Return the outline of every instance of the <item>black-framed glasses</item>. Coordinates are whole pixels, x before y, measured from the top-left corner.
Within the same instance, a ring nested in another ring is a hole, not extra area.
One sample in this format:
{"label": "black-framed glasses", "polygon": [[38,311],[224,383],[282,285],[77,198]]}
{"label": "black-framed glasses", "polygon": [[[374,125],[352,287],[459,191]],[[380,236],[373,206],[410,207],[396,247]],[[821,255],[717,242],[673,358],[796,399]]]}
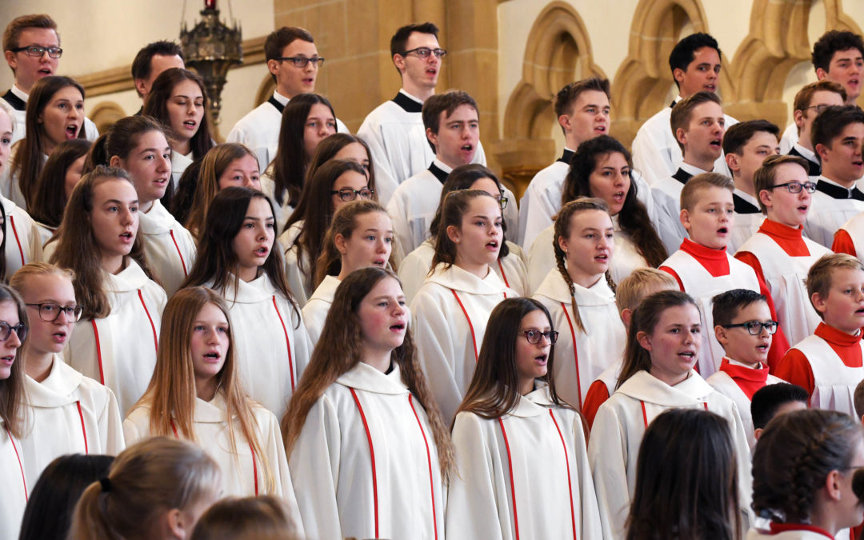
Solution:
{"label": "black-framed glasses", "polygon": [[795,181],[785,183],[772,186],[768,189],[774,190],[772,189],[784,187],[790,193],[795,194],[800,193],[802,189],[812,194],[816,191],[816,183],[808,181],[803,183]]}
{"label": "black-framed glasses", "polygon": [[556,343],[560,332],[551,330],[543,332],[533,329],[520,332],[530,344],[538,344],[541,342],[541,338],[545,338],[552,344]]}
{"label": "black-framed glasses", "polygon": [[358,196],[362,199],[371,199],[375,190],[365,187],[359,190],[355,190],[350,188],[343,188],[339,190],[331,190],[331,195],[338,195],[343,202],[348,202],[356,200]]}
{"label": "black-framed glasses", "polygon": [[418,47],[418,48],[407,50],[401,53],[402,57],[412,53],[423,59],[427,59],[433,54],[439,59],[444,57],[448,52],[444,49],[440,48]]}
{"label": "black-framed glasses", "polygon": [[30,307],[37,308],[39,316],[42,321],[52,323],[58,320],[61,313],[65,314],[67,321],[77,322],[80,318],[83,311],[83,307],[79,305],[71,306],[61,306],[55,303],[27,303],[26,306]]}
{"label": "black-framed glasses", "polygon": [[314,66],[321,67],[325,61],[325,58],[316,56],[312,57],[298,56],[294,56],[292,57],[278,57],[273,59],[280,61],[287,61],[292,63],[294,67],[302,68],[306,67],[311,62]]}
{"label": "black-framed glasses", "polygon": [[501,209],[502,210],[506,209],[507,205],[509,201],[509,198],[503,195],[503,193],[499,196],[495,198],[498,202]]}
{"label": "black-framed glasses", "polygon": [[815,109],[818,116],[820,114],[832,105],[824,104],[820,104],[818,105],[814,105],[806,107],[805,109]]}
{"label": "black-framed glasses", "polygon": [[22,343],[26,338],[28,331],[27,327],[22,321],[13,326],[4,321],[0,321],[0,342],[4,342],[8,340],[13,330]]}
{"label": "black-framed glasses", "polygon": [[769,321],[763,322],[754,320],[742,323],[726,325],[720,325],[726,329],[733,328],[746,328],[749,334],[752,335],[757,336],[761,334],[763,329],[767,330],[768,333],[772,335],[776,333],[779,323],[776,321]]}
{"label": "black-framed glasses", "polygon": [[49,57],[56,59],[62,57],[63,49],[59,47],[45,47],[33,45],[35,46],[17,47],[10,50],[13,52],[25,52],[26,55],[32,57],[41,58],[45,52],[48,52]]}

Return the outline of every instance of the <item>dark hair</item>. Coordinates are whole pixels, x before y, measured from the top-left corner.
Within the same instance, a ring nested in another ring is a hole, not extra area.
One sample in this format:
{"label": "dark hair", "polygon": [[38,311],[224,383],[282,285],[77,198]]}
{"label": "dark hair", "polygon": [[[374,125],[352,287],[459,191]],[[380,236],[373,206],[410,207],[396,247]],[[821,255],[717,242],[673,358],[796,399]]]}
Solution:
{"label": "dark hair", "polygon": [[778,127],[774,124],[766,120],[760,119],[747,121],[740,122],[728,128],[725,132],[722,142],[723,152],[727,154],[735,153],[740,155],[744,147],[756,132],[769,132],[777,138],[780,132]]}
{"label": "dark hair", "polygon": [[190,540],[292,540],[299,537],[296,530],[297,526],[283,498],[272,495],[259,495],[261,496],[239,498],[235,497],[228,497],[217,502],[201,515],[194,528]]}
{"label": "dark hair", "polygon": [[472,107],[477,111],[478,106],[475,100],[466,92],[459,90],[452,90],[447,92],[430,96],[423,104],[422,109],[422,117],[424,128],[429,129],[437,135],[440,127],[440,116],[443,111],[446,117],[452,115],[455,110],[462,105],[468,105]]}
{"label": "dark hair", "polygon": [[854,123],[864,123],[864,111],[855,105],[844,105],[840,106],[830,106],[824,109],[814,120],[811,129],[811,141],[814,148],[819,144],[830,147],[834,139],[840,135],[847,125]]}
{"label": "dark hair", "polygon": [[684,146],[678,141],[677,134],[677,129],[687,129],[691,120],[691,116],[694,109],[699,105],[710,102],[716,103],[722,107],[722,103],[719,97],[714,92],[700,91],[681,100],[673,106],[670,117],[670,127],[676,142],[683,152]]}
{"label": "dark hair", "polygon": [[775,415],[780,407],[791,402],[800,402],[806,406],[809,401],[809,395],[806,389],[798,385],[782,382],[764,386],[755,392],[752,397],[750,410],[754,429],[764,428]]}
{"label": "dark hair", "polygon": [[86,487],[106,476],[115,457],[104,455],[90,455],[74,454],[61,456],[55,459],[44,469],[30,494],[23,517],[19,540],[66,540],[73,512],[77,502]]}
{"label": "dark hair", "polygon": [[732,540],[737,538],[741,523],[737,500],[738,488],[736,456],[728,421],[715,413],[696,409],[671,409],[662,413],[648,425],[642,440],[637,458],[635,487],[628,519],[627,540],[695,539]]}
{"label": "dark hair", "polygon": [[390,52],[391,58],[395,55],[404,53],[407,42],[411,34],[415,32],[434,35],[437,40],[439,29],[435,24],[430,22],[416,24],[411,24],[400,27],[392,37],[390,43]]}
{"label": "dark hair", "polygon": [[[12,20],[7,26],[3,33],[2,40],[3,50],[8,51],[19,46],[18,40],[22,31],[29,28],[41,28],[54,30],[57,35],[57,23],[47,14],[30,14],[20,16]],[[59,42],[59,33],[58,35],[58,44]]]}
{"label": "dark hair", "polygon": [[[517,360],[516,355],[516,340],[521,337],[520,328],[522,319],[530,313],[538,310],[543,312],[552,330],[554,329],[551,316],[547,308],[536,299],[519,297],[502,300],[492,311],[489,317],[473,376],[457,412],[466,411],[487,419],[498,418],[511,411],[519,401]],[[542,379],[548,383],[550,396],[556,405],[567,406],[559,396],[556,390],[554,378],[554,348],[552,344],[547,362],[547,375]]]}
{"label": "dark hair", "polygon": [[291,206],[297,206],[304,184],[307,168],[310,158],[306,156],[304,144],[305,125],[311,109],[314,104],[321,104],[326,105],[335,119],[335,113],[331,104],[326,98],[318,94],[308,93],[294,96],[283,109],[277,152],[272,163],[272,176],[275,186],[274,198],[278,205],[283,205],[286,199]]}
{"label": "dark hair", "polygon": [[144,115],[138,115],[121,118],[96,140],[90,150],[91,156],[91,161],[94,165],[110,165],[110,158],[116,155],[124,161],[138,144],[140,136],[151,131],[158,131],[164,134],[166,129],[157,119]]}
{"label": "dark hair", "polygon": [[[314,43],[314,38],[307,30],[299,27],[294,27],[284,26],[267,35],[264,43],[265,61],[274,60],[282,56],[283,49],[297,39],[311,43]],[[275,83],[276,76],[271,73],[271,77]]]}
{"label": "dark hair", "polygon": [[[669,62],[670,72],[674,73],[674,69],[680,69],[686,72],[690,64],[694,59],[696,51],[707,46],[717,51],[718,57],[722,58],[722,54],[719,48],[718,42],[710,35],[706,33],[695,33],[681,39],[673,48],[669,57]],[[676,86],[680,86],[676,80]]]}
{"label": "dark hair", "polygon": [[[446,269],[456,263],[457,255],[457,247],[447,234],[447,228],[451,226],[462,227],[462,219],[473,199],[480,197],[493,197],[483,190],[467,189],[450,192],[441,203],[439,209],[441,218],[438,231],[433,243],[435,252],[430,267],[430,275],[438,264],[443,263]],[[503,234],[501,243],[504,243]]]}
{"label": "dark hair", "polygon": [[65,179],[68,169],[79,159],[87,154],[91,147],[91,142],[85,139],[72,139],[59,144],[46,162],[38,179],[33,194],[33,198],[28,209],[29,213],[33,219],[52,228],[58,227],[61,222],[66,203]]}
{"label": "dark hair", "polygon": [[[368,185],[370,189],[375,190],[375,173],[370,150],[368,145],[363,139],[348,133],[334,133],[321,141],[307,164],[304,183],[313,177],[319,167],[336,156],[345,146],[354,143],[360,144],[365,149],[369,162],[367,170],[367,175],[369,179]],[[299,208],[303,201],[303,196],[301,191],[300,201],[295,209]],[[294,222],[290,218],[285,226],[286,229]],[[373,198],[377,201],[377,194],[373,194]]]}
{"label": "dark hair", "polygon": [[143,106],[142,115],[151,116],[163,124],[163,129],[172,137],[176,137],[171,126],[170,115],[167,108],[167,104],[176,85],[187,80],[195,82],[202,92],[204,112],[197,131],[189,141],[193,159],[200,159],[214,144],[208,119],[210,107],[208,95],[203,79],[194,72],[180,68],[170,68],[160,73],[153,83]]}
{"label": "dark hair", "polygon": [[746,289],[732,289],[716,295],[712,299],[713,308],[712,309],[713,320],[715,326],[723,326],[732,324],[732,320],[736,317],[741,310],[756,302],[767,302],[766,297],[758,292]]}
{"label": "dark hair", "polygon": [[594,77],[570,83],[558,91],[554,103],[554,110],[556,118],[571,113],[572,105],[575,101],[583,92],[590,91],[594,91],[603,92],[607,97],[611,99],[610,83],[608,79],[596,77]]}
{"label": "dark hair", "polygon": [[862,426],[849,415],[831,410],[807,409],[790,412],[776,417],[767,424],[755,448],[752,462],[753,482],[752,506],[758,516],[769,517],[772,521],[790,523],[809,523],[816,494],[825,483],[827,475],[833,470],[849,470],[855,451],[862,439]]}
{"label": "dark hair", "polygon": [[[590,188],[590,176],[598,165],[599,159],[612,153],[620,153],[632,168],[631,155],[620,142],[608,135],[601,135],[580,144],[571,160],[570,167],[564,182],[562,193],[562,206],[580,197],[594,197]],[[634,245],[651,267],[657,267],[669,256],[654,227],[643,204],[638,198],[638,189],[630,174],[631,183],[621,210],[618,215],[620,229],[631,237]]]}
{"label": "dark hair", "polygon": [[803,157],[792,155],[773,155],[766,158],[758,169],[754,173],[753,182],[755,191],[760,208],[764,214],[767,212],[767,208],[759,197],[759,193],[764,190],[770,190],[774,186],[776,174],[776,170],[781,164],[788,163],[793,163],[802,167],[806,173],[808,170],[808,163]]}
{"label": "dark hair", "polygon": [[829,71],[830,62],[836,52],[852,49],[857,49],[864,56],[864,43],[860,35],[848,31],[830,30],[824,34],[814,43],[811,58],[814,68],[818,69],[820,68],[827,72]]}
{"label": "dark hair", "polygon": [[152,69],[152,58],[157,55],[164,56],[179,56],[181,60],[185,60],[181,47],[172,41],[165,40],[161,40],[150,43],[138,51],[131,65],[131,73],[133,79],[149,79]]}
{"label": "dark hair", "polygon": [[198,185],[198,180],[204,157],[193,160],[182,173],[178,181],[176,190],[167,190],[165,195],[162,200],[163,203],[179,223],[185,224],[191,211]]}

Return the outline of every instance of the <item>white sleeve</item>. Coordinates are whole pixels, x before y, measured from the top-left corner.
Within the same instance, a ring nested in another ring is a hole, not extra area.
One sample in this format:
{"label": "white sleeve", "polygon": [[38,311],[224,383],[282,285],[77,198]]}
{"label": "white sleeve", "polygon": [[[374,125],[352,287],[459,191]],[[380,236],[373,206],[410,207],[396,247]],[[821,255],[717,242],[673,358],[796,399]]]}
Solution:
{"label": "white sleeve", "polygon": [[598,409],[592,429],[588,447],[588,457],[591,468],[599,509],[604,539],[611,540],[624,537],[624,527],[629,510],[630,498],[626,475],[627,465],[627,443],[621,420],[614,409],[606,402]]}
{"label": "white sleeve", "polygon": [[[545,242],[535,241],[528,251],[527,270],[527,279],[528,289],[531,294],[538,289],[551,269],[557,268],[554,253],[554,248],[550,242]],[[548,235],[542,234],[537,237],[537,240],[546,240]]]}
{"label": "white sleeve", "polygon": [[309,362],[314,345],[311,340],[302,317],[302,312],[298,309],[291,306],[291,316],[293,335],[294,350],[295,356],[294,360],[296,372],[296,380],[299,380],[302,374]]}
{"label": "white sleeve", "polygon": [[399,264],[398,271],[398,275],[402,283],[403,291],[409,304],[410,305],[423,284],[430,269],[424,258],[415,252],[410,252]]}
{"label": "white sleeve", "polygon": [[[135,410],[134,408],[123,422],[122,425],[123,434],[126,444],[130,446],[150,436],[149,430],[143,427],[138,425],[132,415]],[[145,417],[145,421],[149,421],[149,417]]]}
{"label": "white sleeve", "polygon": [[418,247],[412,234],[411,226],[408,220],[402,194],[397,188],[397,193],[394,193],[387,204],[386,208],[387,212],[391,219],[394,231],[398,240],[401,249],[403,253],[409,253]]}
{"label": "white sleeve", "polygon": [[504,186],[504,195],[508,200],[507,206],[503,209],[503,218],[507,228],[508,238],[512,237],[515,238],[518,236],[519,222],[519,215],[518,204],[514,193]]}
{"label": "white sleeve", "polygon": [[[632,146],[632,151],[634,168],[652,185],[658,180],[670,176],[675,172],[673,164],[664,159],[665,153],[654,142],[651,126],[642,125],[633,141]],[[671,134],[671,127],[667,125],[665,129],[669,129]]]}
{"label": "white sleeve", "polygon": [[392,195],[395,191],[399,184],[389,159],[384,143],[383,136],[379,129],[371,126],[372,122],[367,118],[361,126],[356,135],[364,140],[369,147],[370,154],[370,158],[373,164],[375,175],[375,188],[378,195],[378,199],[381,204],[386,207]]}
{"label": "white sleeve", "polygon": [[119,411],[119,406],[113,393],[106,385],[105,390],[108,396],[103,408],[98,415],[98,423],[100,434],[100,439],[104,442],[105,446],[99,452],[115,456],[125,449],[124,431],[123,424]]}
{"label": "white sleeve", "polygon": [[602,524],[597,497],[591,472],[585,440],[585,433],[580,414],[576,413],[572,415],[574,419],[571,427],[576,446],[573,450],[576,458],[574,464],[576,470],[574,474],[578,479],[579,484],[577,490],[580,496],[581,510],[581,533],[580,538],[602,538]]}
{"label": "white sleeve", "polygon": [[226,137],[225,142],[228,143],[238,143],[245,144],[247,139],[246,131],[242,127],[242,117],[232,128]]}
{"label": "white sleeve", "polygon": [[278,422],[274,414],[268,410],[262,409],[261,421],[263,420],[261,428],[261,444],[263,451],[267,452],[267,458],[273,474],[276,490],[275,494],[280,496],[286,504],[294,535],[298,538],[304,537],[304,533],[300,511],[295,495],[283,442]]}

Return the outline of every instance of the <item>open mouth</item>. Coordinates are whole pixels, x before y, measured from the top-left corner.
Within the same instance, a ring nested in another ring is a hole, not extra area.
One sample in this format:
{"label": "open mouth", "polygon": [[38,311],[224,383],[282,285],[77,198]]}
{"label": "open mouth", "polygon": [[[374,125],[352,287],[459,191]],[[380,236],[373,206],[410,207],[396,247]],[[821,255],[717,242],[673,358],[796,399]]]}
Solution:
{"label": "open mouth", "polygon": [[722,139],[715,139],[710,142],[710,146],[713,148],[721,149],[722,147]]}
{"label": "open mouth", "polygon": [[68,124],[65,129],[66,139],[72,139],[78,136],[79,126],[76,124]]}
{"label": "open mouth", "polygon": [[219,362],[217,361],[221,359],[221,354],[217,351],[212,351],[203,355],[204,359],[209,361],[212,362]]}
{"label": "open mouth", "polygon": [[609,255],[605,253],[601,253],[594,257],[594,260],[599,263],[604,264],[608,264],[609,259]]}
{"label": "open mouth", "polygon": [[260,257],[266,257],[269,252],[269,248],[265,247],[259,247],[259,248],[255,250],[255,254]]}
{"label": "open mouth", "polygon": [[125,231],[119,235],[122,240],[130,242],[134,239],[134,235],[129,231]]}
{"label": "open mouth", "polygon": [[460,149],[466,152],[470,152],[473,151],[474,148],[472,144],[464,144]]}
{"label": "open mouth", "polygon": [[486,245],[487,248],[491,250],[496,250],[500,247],[498,241],[494,240],[489,242]]}
{"label": "open mouth", "polygon": [[404,322],[400,322],[390,326],[389,329],[394,332],[402,332],[406,329],[406,325]]}
{"label": "open mouth", "polygon": [[618,191],[613,194],[613,198],[616,202],[620,203],[623,202],[626,196],[626,192],[622,191]]}
{"label": "open mouth", "polygon": [[720,227],[722,228],[717,229],[717,234],[720,235],[725,235],[729,233],[728,228],[724,227]]}
{"label": "open mouth", "polygon": [[755,348],[761,353],[767,353],[769,346],[767,343],[764,343],[759,345]]}
{"label": "open mouth", "polygon": [[851,163],[855,166],[855,167],[860,168],[863,166],[864,166],[864,161],[858,160],[856,160]]}
{"label": "open mouth", "polygon": [[855,311],[855,314],[859,316],[864,316],[864,308],[859,308],[859,309]]}
{"label": "open mouth", "polygon": [[805,213],[808,211],[809,207],[808,205],[801,205],[797,207],[797,208],[799,212]]}
{"label": "open mouth", "polygon": [[545,366],[547,363],[548,359],[548,355],[544,354],[540,355],[535,356],[535,361],[538,365]]}
{"label": "open mouth", "polygon": [[696,355],[697,354],[693,351],[685,351],[678,353],[678,356],[689,361],[695,359]]}
{"label": "open mouth", "polygon": [[38,73],[45,76],[49,76],[53,74],[53,73],[52,69],[48,68],[43,68],[39,70]]}
{"label": "open mouth", "polygon": [[64,343],[67,337],[67,333],[64,331],[60,330],[52,334],[53,339],[57,343]]}
{"label": "open mouth", "polygon": [[11,356],[6,356],[0,357],[0,365],[2,365],[11,366],[14,362],[15,356],[13,355],[9,355]]}
{"label": "open mouth", "polygon": [[372,262],[372,266],[380,267],[383,268],[386,264],[386,260],[382,259],[377,259]]}
{"label": "open mouth", "polygon": [[428,68],[426,71],[426,73],[433,76],[437,75],[437,69],[432,68]]}
{"label": "open mouth", "polygon": [[196,129],[197,125],[197,122],[193,120],[187,120],[183,122],[184,127],[187,129],[192,130]]}
{"label": "open mouth", "polygon": [[594,132],[598,134],[605,134],[607,131],[607,126],[605,125],[598,125],[594,127]]}

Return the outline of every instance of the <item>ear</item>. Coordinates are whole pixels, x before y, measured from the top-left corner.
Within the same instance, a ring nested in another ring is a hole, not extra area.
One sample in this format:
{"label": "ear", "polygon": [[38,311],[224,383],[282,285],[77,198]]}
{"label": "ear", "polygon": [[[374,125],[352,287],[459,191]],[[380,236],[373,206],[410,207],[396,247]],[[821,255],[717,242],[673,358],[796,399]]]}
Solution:
{"label": "ear", "polygon": [[823,298],[821,294],[815,291],[811,296],[810,300],[817,312],[824,315],[827,308],[827,298]]}
{"label": "ear", "polygon": [[764,204],[766,208],[772,208],[772,199],[773,193],[769,190],[761,190],[758,194],[759,200]]}
{"label": "ear", "polygon": [[650,336],[647,333],[643,331],[639,331],[636,335],[636,339],[640,346],[647,351],[651,352],[652,348]]}
{"label": "ear", "polygon": [[146,94],[146,87],[145,80],[143,79],[134,79],[134,85],[139,95],[142,96]]}
{"label": "ear", "polygon": [[14,52],[8,50],[4,52],[4,56],[10,68],[14,71],[17,66],[17,60]]}
{"label": "ear", "polygon": [[828,72],[826,71],[822,68],[816,68],[816,72],[817,80],[820,81],[824,79],[828,76]]}
{"label": "ear", "polygon": [[115,155],[110,157],[109,162],[109,166],[114,167],[122,167],[121,163],[122,161],[119,156]]}
{"label": "ear", "polygon": [[182,513],[179,509],[173,508],[166,512],[163,519],[165,520],[167,527],[171,534],[176,538],[185,538],[186,534],[183,525],[183,518]]}
{"label": "ear", "polygon": [[679,87],[682,81],[683,82],[685,75],[685,71],[680,68],[674,68],[672,73],[673,77],[673,79],[678,83]]}
{"label": "ear", "polygon": [[267,66],[268,70],[271,74],[275,76],[278,74],[280,62],[272,59],[267,61]]}
{"label": "ear", "polygon": [[404,71],[405,67],[405,59],[402,55],[394,54],[392,58],[394,64],[397,68],[401,75]]}
{"label": "ear", "polygon": [[568,251],[567,243],[567,239],[563,236],[558,236],[556,240],[558,246],[565,254],[566,255]]}
{"label": "ear", "polygon": [[347,252],[347,245],[346,247],[347,242],[345,238],[342,234],[336,234],[333,241],[335,246],[337,250],[341,255],[345,255]]}
{"label": "ear", "polygon": [[691,221],[688,209],[681,209],[679,216],[679,220],[687,232],[690,233]]}
{"label": "ear", "polygon": [[827,496],[832,500],[837,501],[842,498],[841,490],[840,473],[838,470],[832,470],[826,475],[824,486]]}
{"label": "ear", "polygon": [[451,242],[455,244],[460,243],[461,239],[461,232],[458,226],[453,225],[449,225],[446,229],[446,233]]}
{"label": "ear", "polygon": [[758,441],[758,440],[761,436],[764,430],[764,428],[755,428],[754,431],[754,439]]}
{"label": "ear", "polygon": [[677,140],[680,144],[685,145],[686,145],[687,141],[687,131],[683,128],[677,128],[675,134]]}
{"label": "ear", "polygon": [[429,141],[436,149],[436,153],[437,153],[438,145],[438,137],[437,133],[434,133],[431,128],[426,128],[426,136]]}
{"label": "ear", "polygon": [[558,117],[558,122],[561,127],[566,131],[564,132],[570,132],[572,128],[571,123],[571,119],[569,115],[563,115]]}
{"label": "ear", "polygon": [[795,124],[799,130],[803,127],[805,119],[804,118],[804,111],[800,110],[793,110],[793,120]]}
{"label": "ear", "polygon": [[828,155],[829,148],[824,145],[820,143],[815,145],[814,149],[816,153],[819,157],[821,161],[824,161]]}
{"label": "ear", "polygon": [[740,170],[739,158],[736,154],[730,153],[725,155],[725,160],[729,168],[733,173]]}
{"label": "ear", "polygon": [[624,308],[620,313],[620,317],[626,329],[629,327],[632,319],[633,310],[629,308]]}
{"label": "ear", "polygon": [[727,329],[719,325],[715,325],[714,330],[715,336],[720,345],[724,347],[728,344],[729,339],[728,338]]}

